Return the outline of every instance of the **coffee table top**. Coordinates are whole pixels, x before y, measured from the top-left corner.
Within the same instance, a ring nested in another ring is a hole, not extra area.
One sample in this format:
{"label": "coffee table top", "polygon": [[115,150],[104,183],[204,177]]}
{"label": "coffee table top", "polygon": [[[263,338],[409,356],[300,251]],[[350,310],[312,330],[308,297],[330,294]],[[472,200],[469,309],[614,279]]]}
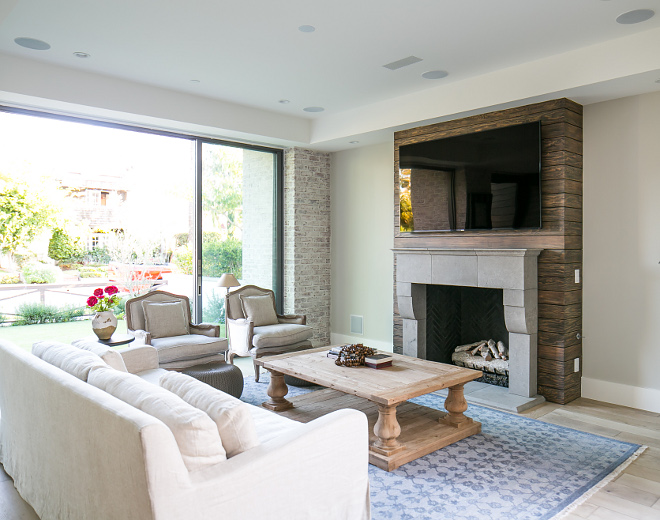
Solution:
{"label": "coffee table top", "polygon": [[397,354],[393,354],[393,366],[380,369],[373,369],[365,366],[351,367],[336,366],[335,360],[327,357],[329,346],[280,355],[257,358],[256,363],[269,370],[292,376],[349,394],[355,395],[383,405],[393,405],[427,393],[465,383],[481,377],[482,372],[453,365],[440,363]]}

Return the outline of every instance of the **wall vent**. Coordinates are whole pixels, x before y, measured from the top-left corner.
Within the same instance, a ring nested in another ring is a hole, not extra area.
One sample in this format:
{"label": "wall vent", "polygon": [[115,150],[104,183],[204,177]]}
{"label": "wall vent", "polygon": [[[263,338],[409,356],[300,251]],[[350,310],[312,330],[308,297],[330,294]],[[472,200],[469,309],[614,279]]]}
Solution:
{"label": "wall vent", "polygon": [[355,315],[350,315],[350,332],[354,334],[363,335],[363,317]]}

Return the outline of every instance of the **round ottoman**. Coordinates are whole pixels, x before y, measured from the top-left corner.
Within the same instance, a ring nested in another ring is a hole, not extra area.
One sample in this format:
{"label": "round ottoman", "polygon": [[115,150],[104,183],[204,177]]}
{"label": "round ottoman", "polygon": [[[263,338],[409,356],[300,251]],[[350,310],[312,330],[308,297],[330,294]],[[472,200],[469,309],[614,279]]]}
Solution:
{"label": "round ottoman", "polygon": [[181,372],[235,397],[240,399],[243,389],[244,380],[241,370],[235,366],[221,361],[197,365],[184,369]]}

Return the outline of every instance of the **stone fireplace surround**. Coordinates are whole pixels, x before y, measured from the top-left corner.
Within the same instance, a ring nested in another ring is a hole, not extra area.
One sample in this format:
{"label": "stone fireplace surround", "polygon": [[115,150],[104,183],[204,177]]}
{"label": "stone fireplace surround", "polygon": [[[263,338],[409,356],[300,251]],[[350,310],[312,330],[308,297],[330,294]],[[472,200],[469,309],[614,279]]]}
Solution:
{"label": "stone fireplace surround", "polygon": [[537,270],[537,258],[541,249],[474,249],[402,248],[394,249],[396,257],[396,288],[400,315],[403,320],[403,354],[426,359],[426,285],[445,285],[503,289],[503,299],[505,322],[508,331],[509,361],[510,380],[508,392],[513,395],[543,401],[537,394],[538,275]]}

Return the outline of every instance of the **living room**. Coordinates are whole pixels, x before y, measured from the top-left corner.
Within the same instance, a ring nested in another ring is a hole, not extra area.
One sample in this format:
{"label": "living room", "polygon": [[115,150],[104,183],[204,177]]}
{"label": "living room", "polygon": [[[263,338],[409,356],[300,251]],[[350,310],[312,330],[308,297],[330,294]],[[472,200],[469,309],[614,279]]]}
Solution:
{"label": "living room", "polygon": [[[346,69],[342,89],[355,85],[354,101],[341,103],[329,94],[318,100],[321,79],[330,75],[327,69],[315,70],[316,81],[305,88],[279,85],[269,92],[272,106],[261,101],[252,106],[235,91],[224,98],[219,84],[202,76],[203,69],[191,70],[180,59],[153,67],[135,59],[130,69],[94,63],[109,48],[88,46],[85,39],[64,42],[56,31],[75,33],[63,22],[50,24],[53,7],[17,0],[0,6],[0,31],[3,37],[0,59],[0,101],[1,105],[291,149],[310,150],[311,156],[328,157],[330,245],[328,250],[330,267],[326,329],[331,343],[361,343],[383,350],[393,350],[395,292],[393,285],[395,237],[393,230],[395,132],[565,97],[583,106],[583,258],[579,276],[582,289],[581,355],[570,361],[580,376],[580,398],[622,407],[613,409],[627,417],[629,407],[640,411],[629,420],[636,429],[650,421],[656,445],[645,441],[657,462],[660,385],[654,366],[660,329],[656,319],[660,305],[659,182],[653,168],[660,158],[656,143],[660,137],[660,63],[656,50],[660,43],[659,14],[638,23],[615,23],[618,15],[649,6],[636,1],[595,1],[579,9],[564,1],[551,7],[511,1],[492,8],[478,1],[480,30],[480,49],[464,58],[475,63],[472,69],[458,70],[459,59],[422,54],[411,41],[418,18],[409,20],[394,2],[381,7],[406,24],[398,38],[383,46],[370,63],[379,72],[363,85],[371,87],[391,81],[393,94],[372,95],[355,79],[362,63]],[[326,36],[340,30],[346,12],[352,12],[353,23],[368,20],[373,6],[335,5],[336,14],[294,2],[287,17],[272,6],[258,5],[267,20],[276,20],[290,31],[276,36],[294,47],[309,46],[336,69],[353,53],[354,40]],[[652,518],[660,506],[624,511],[598,502],[581,517],[604,518],[618,512],[621,518]],[[528,54],[515,53],[533,41],[501,37],[519,27],[517,20],[525,20],[546,46]],[[577,420],[569,406],[551,405],[559,410],[553,419],[566,426],[596,430],[612,424]],[[394,87],[405,71],[420,73],[437,67],[450,72],[447,77]],[[497,32],[507,59],[489,55],[487,26],[493,19],[502,20]],[[51,59],[47,52],[22,48],[13,43],[18,36],[47,40],[59,54]],[[424,60],[393,71],[380,65],[416,54]],[[244,83],[268,82],[266,69],[245,73]],[[271,68],[288,56],[260,46]],[[177,58],[178,41],[152,51]],[[293,77],[305,77],[311,62],[300,58],[301,67],[288,72]],[[471,14],[443,4],[454,23]],[[120,31],[129,10],[117,8],[114,31]],[[362,335],[351,331],[351,316],[362,317]],[[660,477],[656,471],[645,473],[656,495]],[[90,58],[67,58],[74,52],[89,52]],[[392,27],[379,29],[382,34],[396,34],[395,21]],[[559,27],[556,38],[549,37],[549,27]],[[174,79],[165,76],[178,68],[182,72]],[[301,111],[323,105],[325,112]],[[137,75],[140,68],[153,79]],[[213,24],[202,30],[215,32]]]}

